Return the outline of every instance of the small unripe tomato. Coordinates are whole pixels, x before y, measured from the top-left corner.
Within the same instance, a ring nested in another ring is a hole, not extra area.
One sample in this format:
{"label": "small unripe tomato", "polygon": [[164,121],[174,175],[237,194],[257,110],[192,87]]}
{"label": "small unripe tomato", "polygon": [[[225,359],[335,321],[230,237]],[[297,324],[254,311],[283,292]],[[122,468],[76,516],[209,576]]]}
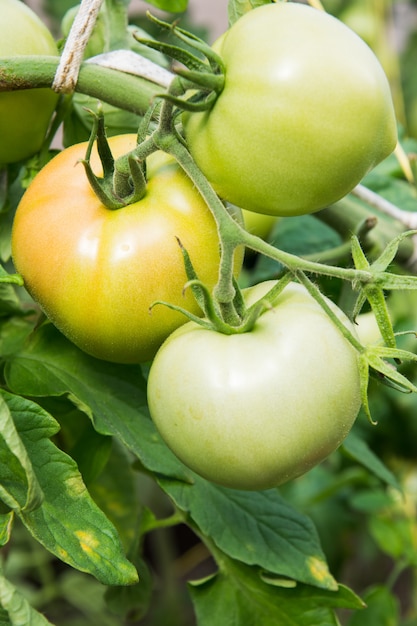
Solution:
{"label": "small unripe tomato", "polygon": [[[0,93],[0,166],[26,159],[38,151],[42,146],[58,96],[52,89],[43,88]],[[24,55],[58,55],[57,46],[51,34],[45,25],[31,9],[19,0],[0,0],[0,67],[2,57],[8,57]]]}
{"label": "small unripe tomato", "polygon": [[[150,413],[161,435],[173,452],[188,466],[206,479],[232,488],[254,490],[274,487],[302,474],[323,460],[340,445],[354,423],[361,404],[360,379],[357,353],[330,318],[302,285],[290,283],[277,298],[272,307],[260,316],[251,332],[225,335],[190,322],[173,333],[160,348],[152,364],[148,380],[148,401]],[[246,303],[250,305],[262,298],[273,285],[273,281],[267,281],[245,290]],[[353,327],[342,311],[329,301],[336,315],[354,333]]]}

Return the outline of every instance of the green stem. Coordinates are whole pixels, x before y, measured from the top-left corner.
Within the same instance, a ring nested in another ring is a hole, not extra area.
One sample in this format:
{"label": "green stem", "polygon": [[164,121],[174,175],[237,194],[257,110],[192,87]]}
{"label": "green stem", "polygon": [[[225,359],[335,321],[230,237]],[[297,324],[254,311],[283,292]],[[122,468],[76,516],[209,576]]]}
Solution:
{"label": "green stem", "polygon": [[245,232],[229,214],[221,201],[205,177],[200,171],[187,149],[181,142],[172,137],[170,143],[164,142],[164,149],[170,153],[178,162],[196,186],[212,213],[217,224],[221,249],[221,256],[219,280],[215,288],[215,296],[221,306],[228,310],[230,315],[231,304],[235,295],[235,289],[233,283],[233,258],[236,247],[242,243]]}
{"label": "green stem", "polygon": [[319,289],[308,279],[303,272],[298,272],[297,277],[300,283],[304,285],[309,292],[320,305],[326,313],[343,335],[359,353],[363,353],[363,347],[359,340],[357,339],[349,329],[341,320],[323,296]]}
{"label": "green stem", "polygon": [[[256,236],[249,233],[233,219],[207,180],[202,174],[185,146],[173,138],[170,142],[164,141],[163,149],[169,152],[178,162],[196,186],[212,212],[217,224],[221,245],[221,263],[219,280],[215,290],[215,295],[219,302],[228,305],[232,302],[235,292],[232,280],[233,256],[235,249],[240,245],[244,245],[279,262],[294,273],[300,271],[344,279],[352,282],[357,281],[367,283],[372,280],[372,274],[367,271],[331,266],[301,258],[295,255],[278,249]],[[158,137],[154,140],[158,145]]]}
{"label": "green stem", "polygon": [[[144,78],[136,76],[91,63],[84,63],[80,69],[76,91],[98,99],[125,110],[141,115],[145,114],[155,96],[161,92],[161,87]],[[3,58],[1,63],[0,86],[0,92],[36,88],[50,88],[53,82],[58,65],[59,57],[47,56],[22,56],[17,57]]]}
{"label": "green stem", "polygon": [[144,534],[158,529],[169,528],[176,526],[184,522],[184,516],[181,511],[176,509],[172,515],[159,519],[154,519],[148,524],[143,525],[141,528],[141,532]]}
{"label": "green stem", "polygon": [[[260,238],[251,234],[238,224],[229,213],[209,182],[200,170],[186,147],[177,137],[173,130],[172,113],[174,105],[167,99],[162,106],[160,121],[159,125],[153,136],[156,145],[173,156],[178,162],[195,185],[211,211],[217,224],[221,248],[221,258],[219,280],[215,288],[214,294],[221,306],[229,307],[235,294],[233,283],[233,258],[235,250],[240,244],[280,262],[292,272],[300,270],[311,273],[316,273],[351,281],[361,281],[365,283],[372,281],[372,273],[353,269],[330,266],[305,259],[277,249]],[[171,83],[169,93],[174,96],[180,94],[183,87],[178,79]]]}
{"label": "green stem", "polygon": [[263,254],[279,262],[293,272],[300,270],[305,272],[338,278],[352,282],[357,281],[368,283],[372,281],[372,275],[369,271],[358,270],[351,268],[335,267],[312,261],[275,248],[271,245],[252,234],[248,233],[242,229],[244,235],[242,243],[256,252]]}
{"label": "green stem", "polygon": [[[378,255],[394,237],[408,229],[404,224],[391,217],[387,217],[358,199],[349,195],[344,198],[333,205],[316,213],[315,217],[332,228],[344,238],[346,234],[356,232],[358,224],[371,217],[377,219],[376,225],[366,234],[363,242],[367,250],[373,250]],[[401,241],[398,251],[398,260],[405,263],[413,256],[414,248],[413,242],[410,238],[406,238]]]}
{"label": "green stem", "polygon": [[405,558],[400,558],[395,564],[386,582],[386,585],[388,589],[392,590],[395,584],[400,576],[403,572],[409,565],[409,561]]}

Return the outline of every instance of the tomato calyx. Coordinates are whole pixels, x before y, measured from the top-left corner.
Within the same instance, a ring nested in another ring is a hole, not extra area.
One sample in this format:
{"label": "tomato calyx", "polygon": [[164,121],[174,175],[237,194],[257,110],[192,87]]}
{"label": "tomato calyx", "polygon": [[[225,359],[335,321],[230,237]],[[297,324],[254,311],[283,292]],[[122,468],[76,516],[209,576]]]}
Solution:
{"label": "tomato calyx", "polygon": [[[104,206],[113,210],[119,209],[132,203],[137,202],[143,198],[146,192],[146,169],[145,162],[130,152],[116,162],[111,152],[105,131],[104,118],[101,108],[99,107],[98,113],[91,112],[94,117],[94,122],[85,158],[81,161],[84,166],[88,180],[93,190]],[[103,176],[99,177],[93,172],[90,162],[93,147],[96,140],[99,155],[103,170]]]}
{"label": "tomato calyx", "polygon": [[182,94],[189,90],[193,91],[192,95],[186,99],[180,98],[170,90],[168,92],[159,94],[161,98],[166,99],[178,106],[181,110],[194,111],[201,111],[211,109],[218,95],[224,88],[225,65],[221,57],[204,41],[195,35],[179,27],[177,22],[169,23],[155,17],[148,12],[147,17],[160,27],[168,31],[183,43],[191,50],[168,43],[153,40],[140,37],[136,37],[139,42],[168,56],[181,65],[173,69],[180,81]]}
{"label": "tomato calyx", "polygon": [[189,320],[194,322],[206,329],[218,332],[227,335],[240,334],[252,331],[258,319],[263,313],[272,308],[277,297],[293,279],[290,272],[285,273],[275,284],[273,288],[258,301],[249,307],[247,307],[240,287],[233,277],[234,298],[228,302],[220,302],[215,293],[210,291],[206,285],[198,278],[189,255],[179,239],[178,241],[183,257],[185,270],[188,280],[183,289],[191,289],[194,297],[203,314],[202,318],[179,306],[165,301],[157,301],[153,303],[150,309],[157,305],[162,305],[179,312],[186,316]]}

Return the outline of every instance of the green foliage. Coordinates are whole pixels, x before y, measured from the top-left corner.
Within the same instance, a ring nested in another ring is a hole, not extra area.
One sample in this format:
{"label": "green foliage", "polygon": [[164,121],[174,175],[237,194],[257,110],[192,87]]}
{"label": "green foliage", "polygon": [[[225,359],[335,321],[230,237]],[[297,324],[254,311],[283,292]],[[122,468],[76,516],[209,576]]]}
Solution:
{"label": "green foliage", "polygon": [[228,3],[228,17],[230,26],[236,22],[240,17],[249,11],[255,8],[264,4],[268,4],[270,0],[236,0]]}
{"label": "green foliage", "polygon": [[0,624],[6,626],[19,626],[24,624],[28,626],[46,626],[51,624],[46,618],[30,606],[30,604],[18,590],[0,573],[0,603],[2,610],[0,608]]}
{"label": "green foliage", "polygon": [[178,13],[183,12],[187,9],[188,4],[188,0],[148,0],[148,3],[157,8],[166,11],[174,13]]}
{"label": "green foliage", "polygon": [[291,589],[280,588],[280,583],[269,580],[265,582],[249,568],[240,566],[234,571],[235,577],[220,574],[193,585],[191,593],[199,622],[208,626],[215,626],[219,624],[250,624],[254,626],[275,626],[277,623],[284,626],[297,626],[301,624],[308,626],[338,626],[338,621],[331,607],[355,609],[363,608],[361,601],[345,588],[339,588],[338,592],[328,593],[322,591],[314,593],[302,586]]}
{"label": "green foliage", "polygon": [[347,626],[363,626],[371,624],[377,624],[383,626],[398,626],[400,617],[398,602],[386,587],[378,586],[371,589],[364,595],[364,599],[367,605],[366,609],[361,613],[354,615]]}
{"label": "green foliage", "polygon": [[[3,412],[10,423],[13,418],[14,428],[4,443],[13,455],[24,465],[17,471],[7,466],[2,472],[1,479],[3,486],[2,501],[14,511],[35,538],[51,552],[73,567],[91,573],[104,584],[128,584],[136,581],[135,569],[123,556],[118,536],[113,526],[93,502],[84,484],[74,461],[54,445],[49,439],[57,432],[58,425],[54,419],[40,407],[26,399],[2,392]],[[10,468],[15,480],[18,475],[21,482],[5,492],[8,487]],[[6,437],[9,429],[6,424]]]}

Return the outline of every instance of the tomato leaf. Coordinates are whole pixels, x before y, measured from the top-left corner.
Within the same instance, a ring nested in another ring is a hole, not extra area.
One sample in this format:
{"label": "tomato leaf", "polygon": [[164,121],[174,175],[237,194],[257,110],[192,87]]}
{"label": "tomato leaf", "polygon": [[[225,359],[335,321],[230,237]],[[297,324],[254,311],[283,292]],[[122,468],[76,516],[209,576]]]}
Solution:
{"label": "tomato leaf", "polygon": [[153,577],[145,561],[138,557],[133,560],[139,574],[139,583],[135,585],[125,586],[112,586],[107,589],[105,594],[106,604],[111,612],[125,617],[127,623],[139,622],[146,614],[152,599],[153,589]]}
{"label": "tomato leaf", "polygon": [[314,589],[300,584],[295,589],[283,589],[263,583],[255,569],[239,564],[225,574],[221,573],[202,581],[193,584],[189,587],[199,624],[206,626],[216,626],[227,623],[236,626],[274,626],[278,625],[283,626],[317,626],[337,626],[339,623],[331,607],[362,608],[363,604],[351,591],[342,587],[332,592]]}
{"label": "tomato leaf", "polygon": [[0,443],[0,497],[9,508],[18,512],[24,509],[28,512],[37,508],[41,505],[43,498],[43,493],[33,468],[25,446],[17,430],[11,413],[5,398],[0,395],[0,430],[1,434]]}
{"label": "tomato leaf", "polygon": [[270,3],[270,0],[229,0],[228,8],[228,12],[229,26],[233,25],[239,18],[249,11],[259,6]]}
{"label": "tomato leaf", "polygon": [[32,464],[36,478],[42,490],[44,498],[41,504],[35,509],[30,511],[22,509],[17,514],[33,536],[47,549],[65,562],[78,569],[89,573],[105,584],[129,584],[137,581],[137,575],[134,567],[124,556],[118,535],[114,527],[90,497],[75,463],[72,458],[57,448],[49,439],[59,428],[57,422],[45,411],[33,402],[3,391],[1,395],[9,410]]}
{"label": "tomato leaf", "polygon": [[14,517],[13,511],[11,511],[7,513],[0,513],[0,547],[4,546],[9,541]]}
{"label": "tomato leaf", "polygon": [[155,7],[161,10],[169,12],[174,13],[184,12],[187,8],[188,4],[188,0],[146,0],[148,4],[150,4]]}
{"label": "tomato leaf", "polygon": [[194,485],[160,479],[161,486],[181,510],[186,511],[193,521],[205,535],[211,538],[219,549],[229,556],[248,565],[257,565],[270,572],[322,588],[337,589],[337,584],[328,570],[316,530],[311,520],[294,509],[280,496],[277,490],[257,491],[251,492],[230,489],[214,485],[195,475]]}
{"label": "tomato leaf", "polygon": [[94,500],[115,526],[121,539],[126,553],[129,552],[136,538],[141,510],[139,499],[132,496],[137,488],[135,480],[135,473],[132,467],[132,458],[122,446],[114,438],[110,456],[105,468],[91,485],[89,490]]}
{"label": "tomato leaf", "polygon": [[369,447],[366,442],[352,431],[351,431],[341,446],[341,450],[349,457],[362,465],[382,481],[396,489],[401,489],[397,479],[393,473],[388,469]]}
{"label": "tomato leaf", "polygon": [[416,544],[414,536],[415,520],[400,514],[398,510],[391,513],[376,515],[369,518],[369,527],[371,535],[383,553],[398,561],[406,562],[408,566],[416,567],[417,563],[416,552]]}
{"label": "tomato leaf", "polygon": [[85,354],[58,332],[52,324],[47,323],[41,327],[32,335],[25,348],[19,353],[10,356],[6,362],[5,375],[10,389],[17,393],[34,397],[51,396],[70,394],[71,400],[89,416],[98,432],[104,435],[114,435],[135,454],[146,468],[157,473],[189,481],[189,474],[187,470],[166,447],[148,415],[146,400],[146,385],[139,366],[125,366],[95,359]]}
{"label": "tomato leaf", "polygon": [[10,283],[15,284],[21,286],[23,285],[23,280],[20,275],[14,274],[9,274],[1,265],[0,267],[0,282],[3,283]]}
{"label": "tomato leaf", "polygon": [[[11,284],[7,284],[9,278],[13,279],[9,282],[14,282],[14,277],[10,276],[6,277],[3,283],[0,275],[0,317],[4,317],[14,315],[18,316],[22,316],[23,313],[20,301],[17,297],[15,290]],[[2,268],[0,266],[0,273],[2,274],[1,270]]]}
{"label": "tomato leaf", "polygon": [[353,615],[351,619],[348,623],[349,626],[368,626],[371,624],[378,624],[378,626],[392,626],[400,624],[400,612],[398,599],[394,597],[387,586],[379,585],[371,588],[364,595],[364,600],[367,606],[365,610],[359,613]]}
{"label": "tomato leaf", "polygon": [[[406,211],[414,212],[417,195],[417,191],[414,185],[411,185],[405,181],[383,172],[384,167],[385,167],[397,159],[393,156],[385,162],[384,161],[367,175],[363,180],[363,184],[400,208]],[[398,160],[397,165],[398,168]]]}
{"label": "tomato leaf", "polygon": [[0,624],[3,626],[24,624],[28,626],[51,626],[51,623],[41,614],[32,607],[29,602],[12,583],[7,580],[0,572],[0,605],[7,614],[7,616],[3,614],[0,607]]}
{"label": "tomato leaf", "polygon": [[[19,351],[26,340],[27,337],[33,329],[33,324],[28,322],[27,320],[21,317],[11,317],[3,320],[0,324],[0,353],[4,359],[6,355],[14,354]],[[0,293],[1,291],[1,285],[0,287]]]}

